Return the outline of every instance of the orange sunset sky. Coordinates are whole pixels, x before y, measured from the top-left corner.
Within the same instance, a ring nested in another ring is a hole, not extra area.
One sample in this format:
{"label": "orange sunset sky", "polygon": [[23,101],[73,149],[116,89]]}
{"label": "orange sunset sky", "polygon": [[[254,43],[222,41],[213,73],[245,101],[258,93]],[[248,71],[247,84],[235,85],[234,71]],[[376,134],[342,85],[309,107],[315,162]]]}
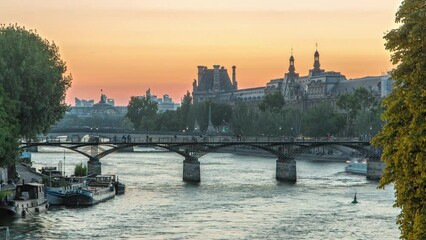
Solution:
{"label": "orange sunset sky", "polygon": [[213,64],[220,64],[231,70],[231,65],[236,65],[239,88],[264,86],[270,79],[282,77],[287,70],[291,47],[294,52],[296,71],[305,76],[312,65],[316,42],[320,53],[321,67],[327,70],[339,71],[349,79],[370,75],[379,75],[392,68],[389,59],[390,54],[385,50],[383,36],[385,32],[397,26],[394,22],[394,16],[402,0],[359,0],[355,1],[339,0],[230,0],[203,1],[199,0],[71,0],[67,1],[49,0],[38,1],[30,0],[11,1],[0,0],[0,23],[16,23],[29,29],[36,29],[41,36],[56,43],[59,47],[62,58],[67,62],[68,71],[73,77],[72,87],[67,93],[67,103],[74,105],[74,98],[99,100],[100,89],[110,98],[114,98],[117,105],[127,105],[131,95],[144,95],[147,88],[157,95],[169,94],[178,103],[187,90],[192,90],[192,82],[197,76],[197,65],[205,65],[211,68]]}

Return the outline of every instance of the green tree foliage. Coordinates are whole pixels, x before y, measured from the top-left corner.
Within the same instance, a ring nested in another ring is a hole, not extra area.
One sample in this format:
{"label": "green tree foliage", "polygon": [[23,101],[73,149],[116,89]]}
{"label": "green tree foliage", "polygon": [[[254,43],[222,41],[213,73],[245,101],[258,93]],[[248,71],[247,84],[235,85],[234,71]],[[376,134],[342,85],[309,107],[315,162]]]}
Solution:
{"label": "green tree foliage", "polygon": [[64,61],[60,58],[59,49],[55,44],[43,39],[34,31],[29,31],[16,25],[10,25],[8,26],[0,25],[0,84],[4,88],[6,97],[17,103],[17,110],[15,113],[16,125],[18,129],[19,136],[31,139],[38,133],[44,133],[49,129],[52,124],[61,119],[67,108],[65,101],[65,95],[66,91],[70,86],[72,79],[70,75],[65,75],[67,69]]}
{"label": "green tree foliage", "polygon": [[193,130],[194,124],[196,120],[200,124],[201,131],[205,131],[208,125],[209,105],[211,108],[211,119],[213,126],[218,127],[222,127],[220,126],[226,125],[231,122],[233,109],[231,105],[222,103],[208,102],[201,102],[192,105],[188,115],[188,119],[184,126],[184,130],[187,126],[189,130]]}
{"label": "green tree foliage", "polygon": [[190,114],[192,107],[192,98],[189,91],[187,91],[187,92],[184,96],[180,107],[177,111],[177,114],[180,118],[181,125],[180,128],[181,130],[186,129],[187,126],[192,125],[189,118],[190,118]]}
{"label": "green tree foliage", "polygon": [[284,103],[284,98],[280,92],[276,92],[271,94],[266,94],[262,100],[258,105],[260,110],[264,112],[267,111],[275,112],[279,112],[283,109],[285,102]]}
{"label": "green tree foliage", "polygon": [[396,193],[396,201],[395,206],[402,209],[397,221],[401,231],[401,239],[426,239],[426,120],[426,88],[425,84],[426,78],[426,4],[424,0],[404,0],[401,5],[396,15],[396,22],[400,23],[399,28],[392,30],[385,35],[387,49],[393,52],[391,61],[398,66],[392,72],[392,77],[394,81],[392,93],[384,100],[385,111],[382,117],[385,121],[385,125],[379,135],[373,139],[373,144],[384,147],[382,159],[386,164],[385,172],[380,182],[380,188],[393,183]]}
{"label": "green tree foliage", "polygon": [[77,176],[87,176],[87,167],[81,163],[77,165],[76,164],[74,171],[74,175]]}
{"label": "green tree foliage", "polygon": [[147,130],[147,128],[152,131],[154,119],[155,119],[158,108],[157,102],[153,101],[150,96],[142,97],[136,97],[132,96],[127,107],[128,111],[126,116],[133,124],[137,130]]}
{"label": "green tree foliage", "polygon": [[165,112],[158,114],[156,118],[155,125],[155,130],[158,131],[171,131],[178,132],[182,131],[181,125],[182,125],[181,119],[176,116],[179,114],[177,111],[165,111]]}
{"label": "green tree foliage", "polygon": [[251,108],[246,104],[241,102],[240,102],[235,105],[232,117],[231,124],[231,128],[232,128],[235,135],[252,135],[255,128],[254,125],[255,118],[257,118],[255,111],[255,109]]}
{"label": "green tree foliage", "polygon": [[323,137],[333,135],[337,135],[342,129],[345,125],[345,121],[341,114],[335,113],[331,104],[325,102],[316,105],[306,111],[303,116],[303,134],[307,136],[316,137]]}
{"label": "green tree foliage", "polygon": [[0,25],[0,166],[12,166],[19,152],[18,143],[19,138],[33,139],[39,133],[45,133],[57,120],[61,119],[67,108],[65,101],[65,93],[71,83],[71,75],[65,75],[66,71],[66,66],[64,61],[60,59],[59,51],[56,45],[42,38],[34,31],[29,31],[16,25]]}
{"label": "green tree foliage", "polygon": [[[211,103],[211,107],[212,115],[211,117],[212,123],[215,127],[223,125],[230,122],[232,117],[232,106],[228,104],[220,103]],[[209,108],[207,107],[206,107],[207,109]]]}
{"label": "green tree foliage", "polygon": [[4,167],[14,163],[15,159],[19,152],[19,147],[17,139],[18,133],[18,129],[19,125],[15,125],[14,117],[12,117],[16,115],[16,109],[14,104],[6,97],[3,89],[0,84],[0,167]]}
{"label": "green tree foliage", "polygon": [[377,133],[377,130],[381,125],[380,118],[381,109],[379,103],[380,97],[376,93],[369,91],[362,87],[357,89],[352,93],[342,94],[338,99],[336,104],[341,111],[345,114],[346,122],[346,128],[345,135],[349,136],[360,135],[374,132],[369,128],[375,128],[376,130],[374,133]]}

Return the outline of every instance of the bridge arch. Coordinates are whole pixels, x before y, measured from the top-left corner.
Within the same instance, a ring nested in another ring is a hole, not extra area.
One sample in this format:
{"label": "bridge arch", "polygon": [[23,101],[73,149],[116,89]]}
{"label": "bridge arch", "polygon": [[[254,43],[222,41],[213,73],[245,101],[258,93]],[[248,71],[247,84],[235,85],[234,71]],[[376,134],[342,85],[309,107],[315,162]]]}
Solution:
{"label": "bridge arch", "polygon": [[[142,146],[159,147],[178,154],[182,156],[186,159],[198,159],[211,152],[215,152],[223,148],[235,146],[248,146],[262,150],[271,154],[282,160],[295,158],[297,155],[318,147],[335,146],[343,146],[355,150],[368,157],[380,158],[381,151],[374,148],[371,148],[368,142],[283,142],[176,142],[154,142],[132,143],[90,142],[92,143],[73,143],[72,145],[69,143],[30,143],[21,145],[21,148],[26,148],[34,146],[54,146],[68,149],[94,160],[98,160],[112,153],[129,147]],[[78,149],[78,148],[97,145],[102,145],[110,147],[110,149],[103,151],[95,156],[92,155]]]}

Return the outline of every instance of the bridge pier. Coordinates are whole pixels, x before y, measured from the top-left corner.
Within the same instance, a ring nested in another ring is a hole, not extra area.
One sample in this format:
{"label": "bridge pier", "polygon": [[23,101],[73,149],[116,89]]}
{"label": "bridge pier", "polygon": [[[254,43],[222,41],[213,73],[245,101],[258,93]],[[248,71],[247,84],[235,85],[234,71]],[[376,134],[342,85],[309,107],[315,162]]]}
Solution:
{"label": "bridge pier", "polygon": [[88,170],[88,175],[92,175],[93,174],[97,175],[101,175],[101,165],[102,165],[98,158],[92,158],[87,162]]}
{"label": "bridge pier", "polygon": [[380,180],[381,176],[382,177],[386,164],[379,159],[371,158],[369,158],[367,162],[367,171],[366,178],[369,180]]}
{"label": "bridge pier", "polygon": [[295,183],[297,179],[296,168],[296,161],[292,158],[288,159],[278,159],[276,162],[276,179],[279,181],[286,182]]}
{"label": "bridge pier", "polygon": [[198,159],[190,157],[186,157],[184,161],[183,162],[183,181],[187,182],[191,182],[196,183],[200,182],[200,163],[198,160]]}

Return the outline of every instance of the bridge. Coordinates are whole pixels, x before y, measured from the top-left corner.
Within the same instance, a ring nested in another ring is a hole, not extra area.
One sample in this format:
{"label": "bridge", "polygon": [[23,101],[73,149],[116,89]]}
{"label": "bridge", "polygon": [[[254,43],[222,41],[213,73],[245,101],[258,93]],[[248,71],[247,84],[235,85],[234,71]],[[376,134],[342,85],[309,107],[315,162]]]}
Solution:
{"label": "bridge", "polygon": [[[200,139],[193,137],[159,137],[155,139],[147,136],[144,138],[124,138],[120,141],[116,139],[93,137],[87,141],[78,141],[74,142],[70,141],[53,141],[21,142],[21,148],[29,148],[42,146],[59,147],[71,150],[88,157],[88,170],[89,174],[101,174],[101,164],[100,159],[112,153],[135,147],[155,147],[162,148],[180,155],[184,158],[183,163],[183,180],[189,182],[200,182],[200,164],[199,159],[206,154],[217,151],[223,148],[235,146],[247,146],[263,150],[276,156],[276,178],[278,181],[291,182],[296,182],[297,179],[295,158],[298,154],[306,152],[314,148],[322,147],[343,146],[357,151],[368,159],[367,164],[367,179],[375,180],[380,179],[384,167],[384,163],[380,161],[381,149],[372,147],[368,141],[360,141],[338,140],[331,141],[317,140],[297,141],[299,140],[277,138],[273,139],[258,138],[252,139],[214,137],[205,137]],[[86,147],[90,147],[90,151],[83,151]]]}

